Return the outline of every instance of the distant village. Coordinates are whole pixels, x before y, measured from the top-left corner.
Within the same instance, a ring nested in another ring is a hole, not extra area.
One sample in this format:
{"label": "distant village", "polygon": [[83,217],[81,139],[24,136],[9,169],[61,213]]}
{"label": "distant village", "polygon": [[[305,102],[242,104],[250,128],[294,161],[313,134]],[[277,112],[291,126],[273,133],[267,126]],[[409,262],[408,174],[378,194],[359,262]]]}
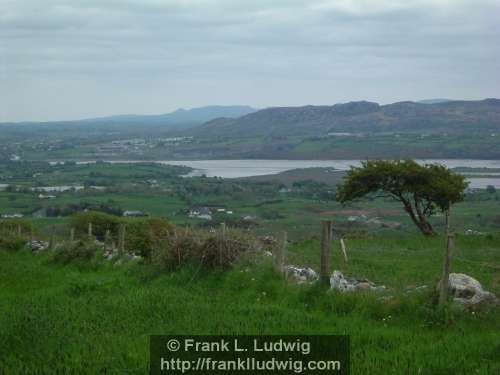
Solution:
{"label": "distant village", "polygon": [[111,157],[126,154],[132,154],[143,155],[146,150],[158,148],[172,147],[193,142],[193,137],[169,137],[167,138],[137,138],[121,140],[115,140],[108,143],[101,144],[96,146],[95,151],[96,155],[103,157]]}

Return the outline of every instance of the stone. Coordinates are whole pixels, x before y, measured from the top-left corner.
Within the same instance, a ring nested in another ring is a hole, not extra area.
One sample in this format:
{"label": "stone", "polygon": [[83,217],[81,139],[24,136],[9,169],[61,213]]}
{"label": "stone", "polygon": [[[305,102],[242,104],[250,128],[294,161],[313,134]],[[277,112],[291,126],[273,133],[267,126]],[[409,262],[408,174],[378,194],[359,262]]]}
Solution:
{"label": "stone", "polygon": [[312,269],[307,267],[306,268],[302,268],[291,265],[286,265],[283,269],[286,276],[293,279],[299,283],[313,282],[317,280],[318,276],[316,272]]}
{"label": "stone", "polygon": [[49,248],[49,243],[44,241],[38,240],[33,240],[29,242],[28,241],[27,247],[30,249],[34,252],[36,252],[46,250]]}
{"label": "stone", "polygon": [[331,289],[335,289],[343,292],[366,291],[384,291],[387,289],[384,285],[377,286],[372,282],[366,279],[346,278],[339,270],[335,270],[330,278],[330,285]]}
{"label": "stone", "polygon": [[[466,306],[481,304],[481,303],[494,304],[499,302],[494,294],[484,290],[480,282],[468,275],[459,273],[450,273],[449,278],[449,291],[453,297],[453,301],[461,305]],[[437,289],[440,290],[441,280],[438,284]]]}
{"label": "stone", "polygon": [[356,289],[361,290],[367,290],[371,289],[371,285],[369,283],[365,282],[361,282],[357,284],[356,285]]}

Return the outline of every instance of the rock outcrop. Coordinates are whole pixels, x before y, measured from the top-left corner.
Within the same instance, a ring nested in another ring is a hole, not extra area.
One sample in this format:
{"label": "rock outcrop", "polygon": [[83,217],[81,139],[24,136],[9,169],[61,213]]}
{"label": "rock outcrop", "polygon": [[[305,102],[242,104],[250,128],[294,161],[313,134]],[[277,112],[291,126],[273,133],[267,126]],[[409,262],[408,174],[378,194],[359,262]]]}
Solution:
{"label": "rock outcrop", "polygon": [[33,252],[37,252],[47,250],[49,247],[49,243],[44,241],[38,240],[33,240],[29,242],[28,241],[27,247],[33,251]]}
{"label": "rock outcrop", "polygon": [[[449,276],[449,288],[450,292],[453,297],[453,301],[461,305],[466,306],[481,304],[483,303],[492,304],[498,303],[498,300],[494,294],[484,290],[480,282],[468,275],[459,273],[451,273]],[[438,290],[439,290],[441,282],[437,286]]]}
{"label": "rock outcrop", "polygon": [[335,270],[330,278],[330,285],[331,289],[338,290],[342,292],[368,291],[385,291],[386,287],[382,285],[381,286],[377,286],[372,282],[366,279],[346,278],[339,270]]}
{"label": "rock outcrop", "polygon": [[285,274],[288,279],[292,279],[300,283],[314,282],[318,280],[318,276],[316,272],[312,269],[307,267],[306,268],[302,268],[291,265],[286,265],[283,269]]}

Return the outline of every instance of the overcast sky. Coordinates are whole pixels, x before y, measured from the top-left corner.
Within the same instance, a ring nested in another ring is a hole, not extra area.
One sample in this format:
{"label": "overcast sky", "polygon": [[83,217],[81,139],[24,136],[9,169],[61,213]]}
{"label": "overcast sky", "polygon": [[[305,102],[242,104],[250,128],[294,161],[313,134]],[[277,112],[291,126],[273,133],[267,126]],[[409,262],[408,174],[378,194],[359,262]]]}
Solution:
{"label": "overcast sky", "polygon": [[165,113],[180,107],[187,108],[215,104],[246,104],[258,107],[285,105],[328,104],[357,100],[370,100],[382,103],[438,97],[472,99],[500,96],[500,0],[148,0],[0,0],[0,121],[73,119],[124,113]]}

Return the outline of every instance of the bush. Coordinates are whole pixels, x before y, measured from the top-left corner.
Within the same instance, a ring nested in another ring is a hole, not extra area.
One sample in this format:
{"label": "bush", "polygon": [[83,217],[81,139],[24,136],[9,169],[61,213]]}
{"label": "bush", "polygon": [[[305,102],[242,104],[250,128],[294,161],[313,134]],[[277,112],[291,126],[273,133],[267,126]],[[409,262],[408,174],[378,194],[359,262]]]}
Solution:
{"label": "bush", "polygon": [[18,233],[18,230],[21,229],[21,233],[25,233],[26,234],[30,233],[33,228],[32,224],[29,221],[21,219],[7,219],[9,220],[2,219],[4,220],[0,220],[0,232],[5,232]]}
{"label": "bush", "polygon": [[1,234],[0,237],[0,250],[16,251],[21,249],[25,246],[26,242],[24,238],[15,234]]}
{"label": "bush", "polygon": [[71,219],[71,225],[74,227],[77,234],[85,236],[88,232],[89,223],[92,223],[92,232],[95,237],[100,240],[104,239],[107,230],[110,230],[112,235],[117,236],[119,226],[122,221],[119,217],[99,212],[90,211],[90,212],[81,213],[74,215]]}
{"label": "bush", "polygon": [[212,269],[219,268],[224,269],[229,267],[241,258],[242,255],[251,253],[260,250],[260,246],[254,238],[237,231],[232,230],[227,232],[223,239],[219,234],[196,231],[177,231],[170,236],[169,240],[154,248],[152,255],[152,261],[163,268],[171,269],[175,269],[190,263],[197,263],[208,269]]}
{"label": "bush", "polygon": [[191,233],[176,231],[169,237],[169,239],[153,249],[151,253],[151,261],[162,268],[173,270],[191,261],[195,256],[195,254],[201,254],[202,240],[199,236],[194,235]]}
{"label": "bush", "polygon": [[89,262],[92,260],[96,259],[98,255],[102,254],[103,248],[95,243],[95,241],[89,241],[79,240],[79,241],[63,243],[56,248],[54,255],[54,261],[59,262],[57,263],[67,264],[74,261],[82,262]]}
{"label": "bush", "polygon": [[159,246],[161,242],[165,242],[174,232],[174,225],[164,219],[158,218],[150,218],[146,219],[136,220],[127,223],[126,230],[126,239],[125,248],[127,252],[142,256],[145,258],[150,258],[152,249]]}

